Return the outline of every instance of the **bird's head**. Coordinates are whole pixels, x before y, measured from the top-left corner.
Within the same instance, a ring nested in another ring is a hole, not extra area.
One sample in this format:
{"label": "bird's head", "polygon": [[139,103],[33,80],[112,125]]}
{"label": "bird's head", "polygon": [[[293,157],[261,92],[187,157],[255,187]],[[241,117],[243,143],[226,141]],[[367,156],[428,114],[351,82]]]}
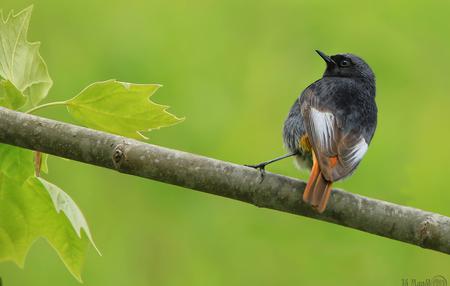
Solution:
{"label": "bird's head", "polygon": [[327,67],[322,77],[341,77],[360,78],[364,79],[375,82],[375,76],[372,70],[366,62],[361,58],[353,54],[337,54],[332,56],[328,56],[319,50],[315,50],[323,59],[326,63]]}

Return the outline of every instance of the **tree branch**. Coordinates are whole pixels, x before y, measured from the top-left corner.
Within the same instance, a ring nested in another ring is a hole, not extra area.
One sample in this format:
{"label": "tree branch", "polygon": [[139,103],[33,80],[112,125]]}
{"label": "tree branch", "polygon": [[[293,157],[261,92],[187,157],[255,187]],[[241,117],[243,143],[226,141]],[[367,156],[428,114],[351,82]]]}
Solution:
{"label": "tree branch", "polygon": [[120,172],[164,182],[249,203],[258,206],[309,217],[333,223],[450,254],[450,218],[445,216],[408,207],[369,198],[339,190],[333,190],[327,210],[322,214],[317,214],[307,205],[303,203],[301,197],[306,183],[295,179],[271,173],[267,173],[262,181],[258,170],[193,154],[165,148],[94,130],[13,111],[0,107],[0,142],[47,153],[66,158],[115,170]]}

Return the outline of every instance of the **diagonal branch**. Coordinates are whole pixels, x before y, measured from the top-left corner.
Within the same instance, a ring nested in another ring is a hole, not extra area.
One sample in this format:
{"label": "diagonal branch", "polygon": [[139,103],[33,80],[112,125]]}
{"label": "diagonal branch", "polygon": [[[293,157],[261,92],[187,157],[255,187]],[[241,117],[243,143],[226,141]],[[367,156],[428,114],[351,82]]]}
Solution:
{"label": "diagonal branch", "polygon": [[259,207],[263,207],[305,216],[345,226],[378,235],[450,254],[450,218],[445,216],[413,208],[373,199],[338,190],[333,191],[327,210],[322,214],[318,214],[302,202],[301,196],[306,183],[295,179],[271,173],[267,173],[262,183],[258,170],[189,153],[169,149],[106,133],[73,125],[13,111],[0,107],[0,142],[43,152],[70,159],[115,170],[120,172],[164,182],[249,203]]}

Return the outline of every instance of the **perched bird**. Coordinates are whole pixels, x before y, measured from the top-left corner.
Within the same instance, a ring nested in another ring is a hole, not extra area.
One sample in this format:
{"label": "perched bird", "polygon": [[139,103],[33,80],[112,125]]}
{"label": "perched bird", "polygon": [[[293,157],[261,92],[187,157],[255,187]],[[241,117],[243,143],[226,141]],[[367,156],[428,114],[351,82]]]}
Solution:
{"label": "perched bird", "polygon": [[366,152],[374,134],[377,123],[377,107],[375,101],[375,75],[367,63],[358,56],[351,54],[340,54],[329,56],[320,51],[315,51],[323,58],[327,66],[322,78],[308,86],[294,103],[284,124],[283,133],[284,144],[291,153],[276,159],[251,166],[263,170],[266,165],[286,157],[295,156],[299,167],[311,168],[311,173],[303,194],[303,200],[321,213],[325,210],[330,196],[332,183],[351,175],[359,164]]}

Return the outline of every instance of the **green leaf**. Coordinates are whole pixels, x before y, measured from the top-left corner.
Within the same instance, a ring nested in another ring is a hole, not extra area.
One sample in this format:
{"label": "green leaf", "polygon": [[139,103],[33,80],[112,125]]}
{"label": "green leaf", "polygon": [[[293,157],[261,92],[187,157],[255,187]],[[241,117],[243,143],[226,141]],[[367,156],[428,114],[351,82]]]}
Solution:
{"label": "green leaf", "polygon": [[66,216],[79,237],[81,238],[81,230],[83,229],[86,235],[96,250],[100,254],[94,242],[85,218],[84,217],[81,211],[73,200],[65,192],[55,185],[47,181],[40,177],[36,178],[41,182],[44,187],[48,192],[51,198],[55,208],[58,213],[63,212]]}
{"label": "green leaf", "polygon": [[33,152],[31,151],[7,145],[0,144],[0,261],[10,260],[22,267],[29,248],[38,237],[44,237],[56,251],[69,270],[77,279],[81,281],[80,273],[91,236],[83,216],[78,208],[68,196],[68,195],[54,185],[34,176]]}
{"label": "green leaf", "polygon": [[11,109],[17,109],[22,106],[23,106],[26,100],[26,99],[22,94],[10,81],[4,80],[0,80],[0,106],[2,106]]}
{"label": "green leaf", "polygon": [[0,44],[2,48],[0,50],[0,77],[11,82],[27,99],[25,108],[36,106],[47,94],[52,85],[52,81],[48,73],[47,67],[39,52],[40,43],[37,42],[31,43],[27,41],[27,33],[32,11],[32,6],[31,6],[14,15],[12,10],[5,19],[1,10],[0,13]]}
{"label": "green leaf", "polygon": [[41,171],[44,173],[48,174],[48,159],[49,155],[45,153],[42,153],[41,167]]}
{"label": "green leaf", "polygon": [[172,125],[181,122],[184,118],[180,119],[166,111],[168,106],[160,105],[153,102],[148,98],[161,86],[156,84],[135,84],[120,82],[112,80],[91,84],[75,97],[66,102],[69,113],[82,124],[88,127],[113,133],[132,138],[146,138],[138,131],[146,131]]}

